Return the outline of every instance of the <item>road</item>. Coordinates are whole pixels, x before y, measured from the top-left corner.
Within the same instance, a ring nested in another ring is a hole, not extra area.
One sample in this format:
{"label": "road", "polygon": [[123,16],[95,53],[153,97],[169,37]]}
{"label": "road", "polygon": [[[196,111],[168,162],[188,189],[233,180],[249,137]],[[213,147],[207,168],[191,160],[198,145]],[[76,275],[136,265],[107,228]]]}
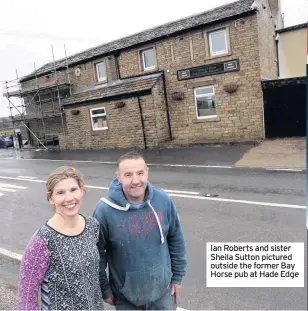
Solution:
{"label": "road", "polygon": [[[306,242],[307,237],[306,228],[305,192],[306,187],[305,174],[293,172],[278,172],[232,168],[154,167],[150,168],[150,180],[155,186],[167,190],[174,200],[179,212],[186,240],[188,261],[187,274],[183,283],[180,307],[191,310],[203,309],[214,310],[305,310],[307,305],[307,285],[305,279],[305,288],[206,288],[206,242]],[[83,205],[83,213],[91,215],[98,199],[106,194],[111,180],[115,175],[115,165],[101,164],[93,162],[85,163],[72,163],[65,161],[0,159],[0,248],[21,255],[31,235],[52,215],[52,209],[45,197],[44,182],[51,171],[58,166],[71,165],[80,170],[84,176],[88,186]],[[18,261],[0,254],[0,302],[0,309],[14,309],[19,266]]]}

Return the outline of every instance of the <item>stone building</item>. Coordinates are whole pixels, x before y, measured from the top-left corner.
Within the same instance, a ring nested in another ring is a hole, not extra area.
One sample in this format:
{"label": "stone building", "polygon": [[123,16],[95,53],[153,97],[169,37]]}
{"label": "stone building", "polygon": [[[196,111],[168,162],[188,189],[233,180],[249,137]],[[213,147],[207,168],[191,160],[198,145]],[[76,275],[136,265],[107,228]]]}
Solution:
{"label": "stone building", "polygon": [[[277,75],[277,65],[275,39],[275,27],[281,24],[279,0],[241,0],[218,8],[138,33],[85,51],[56,62],[47,64],[40,68],[36,72],[22,78],[23,91],[35,93],[36,107],[48,111],[50,116],[44,125],[45,133],[57,133],[61,148],[77,149],[122,148],[134,147],[147,148],[158,147],[166,143],[177,144],[185,144],[205,142],[240,141],[255,140],[264,138],[264,122],[261,81],[265,79],[275,79]],[[34,122],[29,116],[29,127],[40,136],[39,129],[43,127],[38,117]],[[54,100],[43,102],[45,96]],[[30,117],[31,111],[30,104],[27,113]],[[57,94],[61,95],[57,101]]]}

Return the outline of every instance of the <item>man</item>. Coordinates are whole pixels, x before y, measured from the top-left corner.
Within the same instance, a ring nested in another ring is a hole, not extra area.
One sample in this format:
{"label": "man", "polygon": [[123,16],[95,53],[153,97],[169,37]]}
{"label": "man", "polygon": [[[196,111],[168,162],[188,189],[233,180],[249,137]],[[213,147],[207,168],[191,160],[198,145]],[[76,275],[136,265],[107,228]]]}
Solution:
{"label": "man", "polygon": [[[107,303],[114,305],[119,310],[175,310],[180,296],[181,281],[185,274],[186,264],[186,258],[185,245],[177,210],[172,200],[165,192],[154,187],[148,181],[148,168],[141,154],[134,152],[130,152],[120,157],[117,164],[117,177],[112,181],[107,198],[102,198],[95,208],[94,216],[101,224],[100,238],[98,245],[101,258],[100,269],[100,279],[103,298]],[[109,281],[106,272],[107,262],[108,262]]]}

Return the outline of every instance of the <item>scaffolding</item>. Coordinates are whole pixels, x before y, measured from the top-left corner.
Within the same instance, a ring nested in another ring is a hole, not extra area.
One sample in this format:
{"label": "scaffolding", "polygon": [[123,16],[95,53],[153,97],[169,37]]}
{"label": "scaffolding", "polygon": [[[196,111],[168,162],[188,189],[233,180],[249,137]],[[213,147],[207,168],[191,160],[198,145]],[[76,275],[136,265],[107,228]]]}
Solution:
{"label": "scaffolding", "polygon": [[[57,67],[55,59],[53,46],[51,44],[53,64],[53,69],[47,74],[39,74],[34,63],[34,67],[33,78],[24,82],[20,82],[16,68],[16,79],[4,82],[4,92],[3,96],[7,98],[12,124],[14,139],[15,142],[14,147],[16,149],[18,140],[17,135],[20,130],[17,129],[17,125],[22,126],[26,133],[26,140],[28,143],[28,148],[34,147],[42,147],[47,150],[50,141],[54,147],[59,144],[58,134],[62,133],[65,134],[65,130],[64,113],[61,101],[71,95],[71,83],[67,56],[66,51],[66,46],[64,45],[66,72],[56,70],[61,66],[63,68],[63,62]],[[61,119],[61,131],[57,130],[57,134],[50,130],[46,124],[48,120],[55,121],[57,117]],[[19,98],[19,104],[14,103],[12,98]],[[33,122],[36,122],[37,129],[32,129]],[[18,114],[13,113],[14,109]]]}

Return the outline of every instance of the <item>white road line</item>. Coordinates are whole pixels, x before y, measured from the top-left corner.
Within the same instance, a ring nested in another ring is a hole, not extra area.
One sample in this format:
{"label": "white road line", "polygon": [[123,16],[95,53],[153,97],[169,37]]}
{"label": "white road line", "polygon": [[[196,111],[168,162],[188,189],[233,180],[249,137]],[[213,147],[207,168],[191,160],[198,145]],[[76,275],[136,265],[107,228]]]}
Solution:
{"label": "white road line", "polygon": [[0,192],[0,197],[3,196],[2,192],[1,194]]}
{"label": "white road line", "polygon": [[15,180],[22,181],[35,182],[40,183],[44,183],[47,181],[39,180],[35,180],[23,178],[12,177],[4,176],[0,176],[0,179],[2,179]]}
{"label": "white road line", "polygon": [[[227,169],[240,168],[244,168],[244,167],[213,165],[201,165],[179,164],[167,164],[151,163],[147,163],[148,166],[168,167],[201,168],[210,168]],[[83,163],[90,163],[105,164],[109,164],[116,165],[117,163],[118,162],[106,161],[100,161],[80,160],[50,159],[24,159],[8,158],[4,158],[0,160],[10,160],[31,161],[43,161],[62,162]],[[297,172],[301,172],[305,171],[305,169],[301,169],[281,168],[265,168],[265,170],[270,171],[282,171]],[[256,167],[256,169],[259,169],[263,167],[261,167]]]}
{"label": "white road line", "polygon": [[27,189],[27,187],[19,186],[8,184],[6,184],[0,183],[0,187],[4,187],[16,189]]}
{"label": "white road line", "polygon": [[224,166],[206,165],[196,165],[174,164],[155,164],[147,163],[148,166],[155,166],[172,167],[185,167],[202,168],[222,168],[231,169],[235,167],[231,166]]}
{"label": "white road line", "polygon": [[36,179],[37,177],[23,176],[17,176],[20,178],[32,179]]}
{"label": "white road line", "polygon": [[11,258],[21,261],[22,257],[22,255],[16,253],[0,248],[0,254],[4,255]]}
{"label": "white road line", "polygon": [[295,169],[279,168],[268,168],[265,170],[270,171],[279,171],[294,172],[301,172],[304,170],[302,169]]}
{"label": "white road line", "polygon": [[12,189],[0,187],[0,190],[6,192],[15,192],[17,191]]}
{"label": "white road line", "polygon": [[[178,197],[195,199],[202,200],[218,201],[222,202],[237,203],[255,205],[267,206],[278,207],[294,208],[301,209],[306,209],[306,206],[302,205],[285,204],[279,203],[262,202],[254,201],[241,200],[222,198],[217,198],[207,197],[195,195],[181,194],[185,191],[169,190],[168,191],[170,195],[171,196]],[[18,180],[32,182],[45,183],[45,181],[41,180],[32,180],[12,177],[0,176],[0,179]],[[94,189],[108,190],[109,188],[108,187],[104,187],[87,185],[84,187]]]}
{"label": "white road line", "polygon": [[[38,180],[36,179],[34,180],[25,178],[13,177],[0,176],[0,179],[4,179],[17,180],[23,181],[34,182],[44,183],[46,182],[42,180]],[[197,195],[201,193],[197,192],[181,191],[176,190],[162,189],[165,191],[171,193],[179,193],[193,195]],[[108,187],[96,186],[87,185],[84,187],[91,189],[97,189],[106,190],[110,189]]]}
{"label": "white road line", "polygon": [[229,199],[219,198],[215,198],[196,196],[185,195],[175,194],[170,194],[170,196],[185,198],[189,198],[203,200],[218,201],[222,202],[235,203],[247,204],[254,205],[268,206],[275,207],[282,207],[291,208],[302,209],[306,209],[306,206],[302,205],[293,205],[289,204],[271,203],[265,202],[251,201],[243,200]]}
{"label": "white road line", "polygon": [[164,191],[170,193],[176,193],[183,194],[194,195],[198,195],[201,193],[197,192],[181,191],[173,190],[165,189],[161,189]]}
{"label": "white road line", "polygon": [[95,189],[108,190],[109,188],[108,187],[104,187],[96,186],[85,185],[86,188]]}
{"label": "white road line", "polygon": [[[5,160],[12,160],[31,161],[43,161],[62,162],[82,163],[89,163],[106,164],[110,164],[115,165],[118,163],[116,162],[104,161],[100,161],[80,160],[72,160],[66,159],[68,160],[50,159],[13,159],[7,158],[9,159],[2,159]],[[151,163],[147,163],[148,166],[153,166],[172,167],[178,167],[197,168],[221,168],[230,169],[234,168],[233,166],[203,165],[175,164],[165,164]]]}

